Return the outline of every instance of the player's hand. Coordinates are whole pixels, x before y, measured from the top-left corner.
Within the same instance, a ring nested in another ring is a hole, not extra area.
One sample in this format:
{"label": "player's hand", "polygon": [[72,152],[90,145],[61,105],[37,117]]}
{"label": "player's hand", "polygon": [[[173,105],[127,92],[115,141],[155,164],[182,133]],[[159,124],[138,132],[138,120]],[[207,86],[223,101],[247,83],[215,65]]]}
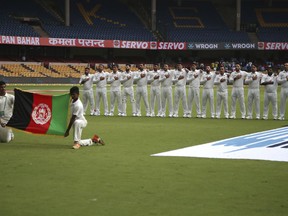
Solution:
{"label": "player's hand", "polygon": [[254,80],[258,79],[257,78],[257,75],[255,75],[251,78]]}
{"label": "player's hand", "polygon": [[159,79],[159,75],[155,75],[157,76],[154,76],[154,79]]}
{"label": "player's hand", "polygon": [[166,74],[165,77],[168,78],[171,76],[168,74]]}
{"label": "player's hand", "polygon": [[221,77],[220,82],[223,82],[227,80],[223,78],[222,78]]}
{"label": "player's hand", "polygon": [[234,79],[237,80],[235,79],[240,79],[241,78],[241,74],[237,74],[239,75],[236,75]]}
{"label": "player's hand", "polygon": [[128,81],[130,78],[131,80],[131,76],[127,76]]}
{"label": "player's hand", "polygon": [[207,76],[209,77],[206,77],[207,80],[211,80],[211,76]]}
{"label": "player's hand", "polygon": [[143,78],[146,76],[144,73],[141,73],[140,77]]}
{"label": "player's hand", "polygon": [[119,79],[118,76],[114,76],[114,79],[117,80]]}
{"label": "player's hand", "polygon": [[106,78],[101,76],[100,79],[100,80],[104,80]]}
{"label": "player's hand", "polygon": [[198,74],[196,74],[195,73],[194,78],[197,78],[198,76]]}

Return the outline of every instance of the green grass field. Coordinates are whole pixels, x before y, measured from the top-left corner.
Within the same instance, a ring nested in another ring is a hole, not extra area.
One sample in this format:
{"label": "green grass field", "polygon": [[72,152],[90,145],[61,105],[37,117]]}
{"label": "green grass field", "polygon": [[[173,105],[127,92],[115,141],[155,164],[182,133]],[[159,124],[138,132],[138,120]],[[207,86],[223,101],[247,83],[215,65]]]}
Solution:
{"label": "green grass field", "polygon": [[[83,147],[78,150],[71,149],[72,143],[72,135],[66,138],[54,136],[42,136],[29,134],[14,130],[15,140],[8,144],[0,144],[0,216],[6,216],[96,216],[143,216],[153,215],[164,216],[189,215],[204,216],[255,216],[286,216],[288,211],[287,194],[288,163],[267,161],[168,157],[151,157],[152,154],[210,142],[222,139],[286,126],[286,121],[263,120],[174,118],[121,117],[87,116],[88,125],[83,134],[83,138],[90,138],[95,132],[105,139],[106,146],[99,146]],[[21,89],[68,90],[71,86],[20,86]],[[60,94],[56,90],[53,94]],[[8,87],[13,90],[13,85]]]}

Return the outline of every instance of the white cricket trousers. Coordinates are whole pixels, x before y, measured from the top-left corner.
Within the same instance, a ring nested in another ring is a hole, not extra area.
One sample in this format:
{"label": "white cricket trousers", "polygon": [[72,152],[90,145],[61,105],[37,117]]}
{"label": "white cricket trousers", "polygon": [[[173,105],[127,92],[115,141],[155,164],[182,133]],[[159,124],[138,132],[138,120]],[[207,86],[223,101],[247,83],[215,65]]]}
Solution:
{"label": "white cricket trousers", "polygon": [[197,116],[200,116],[201,115],[200,102],[200,89],[198,88],[194,88],[188,87],[188,98],[187,100],[188,114],[192,115],[190,114],[192,113],[193,101],[195,102]]}
{"label": "white cricket trousers", "polygon": [[246,111],[244,97],[244,88],[242,87],[233,87],[231,95],[231,115],[232,117],[236,117],[236,102],[237,98],[239,100],[240,110],[242,118],[245,118],[246,114]]}
{"label": "white cricket trousers", "polygon": [[141,87],[137,87],[136,90],[136,112],[137,114],[141,114],[141,98],[143,97],[144,104],[145,106],[146,114],[149,114],[150,112],[148,100],[148,97],[147,86],[143,86]]}
{"label": "white cricket trousers", "polygon": [[162,108],[161,103],[161,93],[160,86],[151,86],[150,95],[150,103],[151,113],[155,114],[154,113],[155,107],[155,100],[157,105],[158,111],[158,115],[162,114],[161,113]]}
{"label": "white cricket trousers", "polygon": [[93,113],[95,108],[95,104],[94,97],[93,89],[89,89],[91,90],[83,90],[82,97],[83,105],[84,109],[84,113],[86,112],[88,105],[89,102],[90,104],[90,113]]}
{"label": "white cricket trousers", "polygon": [[288,88],[281,88],[280,99],[280,110],[279,117],[283,119],[285,118],[286,102],[286,100],[288,96]]}
{"label": "white cricket trousers", "polygon": [[115,105],[115,104],[117,100],[118,114],[122,112],[122,105],[121,92],[119,91],[111,91],[110,94],[110,103],[111,101],[110,109],[110,113],[114,113]]}
{"label": "white cricket trousers", "polygon": [[96,86],[96,113],[99,113],[100,115],[100,104],[101,98],[102,98],[104,106],[104,113],[107,114],[108,112],[108,106],[107,95],[107,91],[106,87],[101,88],[97,88]]}
{"label": "white cricket trousers", "polygon": [[213,118],[215,114],[214,101],[214,90],[212,89],[203,89],[202,98],[202,117],[206,117],[206,114],[207,102],[209,99],[210,107],[211,117]]}
{"label": "white cricket trousers", "polygon": [[272,114],[274,119],[277,119],[278,114],[277,97],[277,92],[271,93],[264,92],[264,103],[263,114],[263,118],[268,118],[269,105],[271,102],[272,108]]}
{"label": "white cricket trousers", "polygon": [[74,132],[73,136],[74,142],[78,142],[81,146],[89,146],[93,144],[92,140],[91,139],[87,139],[81,140],[82,132],[84,127],[85,128],[87,125],[87,121],[78,119],[77,121],[76,119],[73,125],[73,134]]}
{"label": "white cricket trousers", "polygon": [[122,93],[122,113],[126,115],[127,115],[126,109],[127,105],[127,97],[130,97],[130,101],[132,106],[132,113],[135,114],[136,114],[136,108],[135,104],[134,93],[133,86],[129,87],[124,87]]}
{"label": "white cricket trousers", "polygon": [[224,92],[219,92],[217,91],[216,108],[216,117],[219,118],[220,118],[221,112],[221,107],[223,103],[224,113],[225,118],[228,118],[229,117],[228,108],[228,92],[227,90]]}
{"label": "white cricket trousers", "polygon": [[162,115],[165,115],[166,111],[166,100],[168,104],[169,114],[169,115],[173,115],[173,111],[172,94],[172,88],[171,86],[169,87],[162,87],[161,92],[161,97]]}
{"label": "white cricket trousers", "polygon": [[180,100],[182,100],[183,114],[187,114],[187,105],[186,90],[186,86],[177,86],[175,87],[174,98],[174,114],[177,115],[178,115],[179,109]]}
{"label": "white cricket trousers", "polygon": [[7,127],[4,127],[0,126],[0,142],[3,143],[9,143],[12,139],[13,141],[14,135],[11,128]]}
{"label": "white cricket trousers", "polygon": [[256,118],[260,118],[260,93],[259,89],[249,89],[248,92],[248,96],[247,101],[248,99],[247,110],[247,115],[248,117],[252,117],[252,111],[253,103],[254,101],[255,107]]}

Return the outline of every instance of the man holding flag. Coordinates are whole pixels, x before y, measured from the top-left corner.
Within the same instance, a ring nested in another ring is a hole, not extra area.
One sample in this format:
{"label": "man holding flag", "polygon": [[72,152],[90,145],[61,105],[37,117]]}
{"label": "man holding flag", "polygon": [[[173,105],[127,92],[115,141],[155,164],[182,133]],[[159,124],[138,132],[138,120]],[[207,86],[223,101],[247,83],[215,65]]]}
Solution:
{"label": "man holding flag", "polygon": [[11,129],[11,128],[6,127],[7,122],[9,121],[11,117],[13,112],[14,102],[14,95],[6,93],[6,84],[4,81],[0,81],[0,142],[7,143],[14,139],[14,135]]}
{"label": "man holding flag", "polygon": [[87,121],[85,117],[84,116],[84,112],[83,105],[79,98],[79,88],[75,86],[70,89],[70,95],[72,99],[71,106],[71,116],[69,124],[66,131],[64,135],[65,137],[69,136],[69,132],[72,126],[74,131],[73,137],[74,141],[73,149],[78,149],[82,146],[90,146],[97,143],[104,145],[104,141],[97,135],[96,135],[91,139],[87,139],[81,140],[82,131],[87,125]]}
{"label": "man holding flag", "polygon": [[[34,93],[18,89],[14,89],[15,100],[14,105],[13,114],[6,126],[13,127],[30,133],[46,135],[58,135],[67,137],[72,126],[74,130],[74,149],[78,149],[82,146],[89,146],[95,143],[104,144],[103,140],[96,135],[91,139],[81,140],[82,130],[87,126],[87,121],[84,116],[84,110],[83,105],[79,98],[79,88],[75,86],[70,89],[70,94],[56,95],[47,95]],[[67,119],[70,97],[72,98],[71,109],[72,116],[71,116],[69,124],[67,129]]]}

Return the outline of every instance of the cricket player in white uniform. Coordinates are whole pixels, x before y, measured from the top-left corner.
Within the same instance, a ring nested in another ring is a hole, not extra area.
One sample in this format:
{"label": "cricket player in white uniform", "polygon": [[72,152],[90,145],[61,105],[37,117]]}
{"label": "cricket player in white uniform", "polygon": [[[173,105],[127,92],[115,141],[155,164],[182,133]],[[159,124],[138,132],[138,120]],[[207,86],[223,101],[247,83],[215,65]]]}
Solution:
{"label": "cricket player in white uniform", "polygon": [[187,103],[188,111],[187,113],[189,118],[190,118],[192,113],[192,109],[193,101],[195,102],[197,116],[198,118],[201,117],[200,98],[200,80],[202,72],[201,70],[197,70],[196,67],[197,66],[195,62],[193,62],[191,66],[191,71],[185,71],[188,72],[187,76],[188,90]]}
{"label": "cricket player in white uniform", "polygon": [[279,73],[277,80],[278,84],[280,84],[281,85],[280,100],[279,120],[285,120],[285,118],[286,102],[288,95],[288,62],[284,64],[284,70]]}
{"label": "cricket player in white uniform", "polygon": [[203,86],[202,99],[202,118],[206,118],[206,114],[207,102],[209,99],[210,106],[211,118],[214,118],[215,116],[214,97],[214,82],[216,75],[217,74],[213,71],[211,71],[211,67],[210,66],[206,66],[206,71],[207,72],[203,73],[202,78],[200,82]]}
{"label": "cricket player in white uniform", "polygon": [[188,117],[187,105],[186,90],[186,85],[187,73],[183,68],[182,64],[180,63],[178,63],[172,79],[172,83],[173,82],[175,86],[174,93],[174,110],[173,117],[178,117],[179,108],[180,100],[182,100],[183,113],[183,117]]}
{"label": "cricket player in white uniform", "polygon": [[146,112],[146,116],[149,117],[150,115],[150,109],[148,101],[148,94],[147,87],[148,77],[148,73],[146,69],[144,69],[144,64],[138,64],[139,70],[140,71],[136,72],[136,76],[134,78],[137,84],[136,87],[136,114],[139,118],[141,115],[141,98],[143,98],[144,103]]}
{"label": "cricket player in white uniform", "polygon": [[122,116],[127,116],[126,107],[127,101],[127,97],[130,97],[130,101],[132,106],[132,115],[135,116],[136,116],[136,108],[134,96],[134,91],[133,87],[134,77],[136,75],[135,72],[131,72],[130,67],[131,69],[131,65],[130,64],[126,64],[126,71],[121,74],[120,81],[121,82],[123,86],[121,98],[122,98]]}
{"label": "cricket player in white uniform", "polygon": [[122,116],[122,108],[121,89],[121,81],[120,83],[121,72],[118,71],[118,65],[116,64],[112,64],[112,74],[111,72],[108,76],[107,83],[110,84],[110,111],[109,115],[112,116],[114,116],[115,103],[117,100],[118,110],[118,116]]}
{"label": "cricket player in white uniform", "polygon": [[173,71],[171,70],[169,70],[169,68],[168,64],[164,64],[163,66],[163,70],[160,71],[160,76],[159,80],[161,83],[161,107],[162,105],[161,117],[165,117],[166,115],[166,100],[168,104],[169,116],[169,117],[173,117],[173,111],[172,92],[172,84]]}
{"label": "cricket player in white uniform", "polygon": [[15,99],[14,95],[6,93],[6,84],[4,81],[0,81],[0,142],[4,143],[8,143],[15,138],[11,128],[5,126],[10,119],[12,117],[14,104]]}
{"label": "cricket player in white uniform", "polygon": [[229,78],[229,82],[233,84],[233,86],[231,96],[231,112],[230,117],[231,119],[235,119],[236,117],[236,103],[237,99],[239,100],[241,116],[241,117],[243,120],[246,116],[245,100],[244,93],[244,80],[248,73],[246,71],[242,71],[240,70],[241,68],[240,64],[235,64],[235,71],[232,72]]}
{"label": "cricket player in white uniform", "polygon": [[100,107],[101,97],[103,102],[104,108],[104,115],[107,116],[109,115],[108,105],[107,94],[107,80],[109,73],[104,71],[104,65],[102,64],[100,64],[98,70],[99,70],[98,73],[95,74],[94,79],[94,83],[96,83],[96,112],[93,114],[99,116],[100,114]]}
{"label": "cricket player in white uniform", "polygon": [[88,105],[89,102],[90,104],[90,115],[94,115],[95,109],[95,105],[93,89],[93,85],[94,75],[92,74],[90,74],[90,68],[86,66],[84,74],[80,77],[79,84],[82,85],[83,85],[83,92],[82,97],[84,109],[84,113],[85,115]]}
{"label": "cricket player in white uniform", "polygon": [[251,67],[251,71],[253,71],[247,75],[245,79],[245,84],[247,84],[249,85],[248,89],[248,93],[247,100],[248,98],[247,110],[247,114],[246,119],[252,119],[252,111],[253,101],[255,105],[255,107],[256,119],[260,119],[260,84],[262,77],[262,73],[258,72],[257,73],[257,69],[256,65],[253,64]]}
{"label": "cricket player in white uniform", "polygon": [[153,66],[153,70],[148,72],[148,83],[151,83],[150,94],[150,107],[151,111],[150,116],[153,117],[155,116],[155,100],[157,105],[158,110],[157,113],[157,117],[160,117],[161,115],[162,106],[161,105],[161,91],[160,87],[161,85],[159,77],[160,78],[159,64],[154,64]]}
{"label": "cricket player in white uniform", "polygon": [[229,118],[228,107],[228,77],[226,73],[225,75],[225,68],[222,66],[220,66],[220,69],[219,74],[217,74],[214,81],[214,85],[218,86],[217,90],[216,109],[216,114],[215,112],[216,118],[220,118],[221,114],[221,107],[223,103],[224,114],[225,118]]}
{"label": "cricket player in white uniform", "polygon": [[92,139],[86,139],[82,140],[81,138],[83,129],[87,126],[87,121],[85,117],[84,116],[84,110],[83,105],[79,97],[79,88],[75,86],[70,89],[70,94],[72,99],[70,107],[71,109],[71,117],[69,123],[69,124],[64,135],[64,137],[65,137],[69,136],[69,132],[72,127],[73,127],[73,138],[74,142],[73,147],[74,149],[78,149],[82,146],[90,146],[97,143],[104,145],[104,141],[97,135],[95,134]]}
{"label": "cricket player in white uniform", "polygon": [[269,105],[271,102],[272,107],[272,111],[273,119],[276,120],[278,116],[277,96],[277,89],[278,85],[277,80],[277,74],[274,74],[272,68],[268,68],[268,73],[267,75],[263,75],[261,81],[261,85],[265,85],[264,98],[263,117],[261,117],[265,120],[269,119],[268,118]]}

